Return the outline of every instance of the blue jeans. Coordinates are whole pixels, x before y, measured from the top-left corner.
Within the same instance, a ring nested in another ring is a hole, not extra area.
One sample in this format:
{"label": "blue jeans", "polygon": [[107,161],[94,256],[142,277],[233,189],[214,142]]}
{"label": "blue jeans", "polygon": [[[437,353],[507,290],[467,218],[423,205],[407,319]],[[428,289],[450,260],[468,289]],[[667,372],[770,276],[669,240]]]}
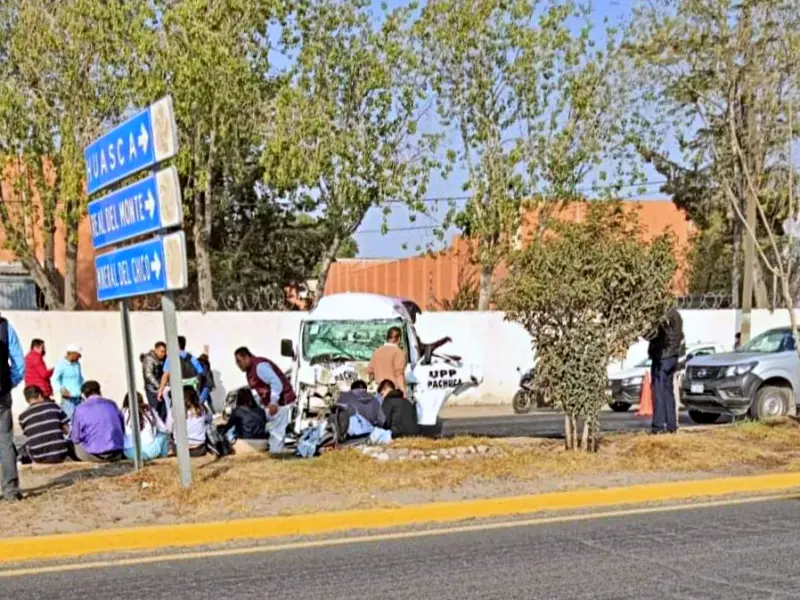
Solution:
{"label": "blue jeans", "polygon": [[292,414],[293,404],[286,406],[280,406],[277,413],[273,417],[268,416],[267,430],[269,437],[269,449],[270,453],[279,453],[283,451],[285,442],[286,432]]}
{"label": "blue jeans", "polygon": [[71,424],[76,407],[83,401],[80,397],[73,397],[71,398],[62,398],[61,404],[61,408],[67,418],[68,422]]}
{"label": "blue jeans", "polygon": [[[158,458],[166,457],[169,452],[169,436],[165,433],[159,432],[151,444],[141,446],[141,460],[146,462]],[[134,447],[126,447],[124,450],[125,457],[130,460],[134,460]]]}

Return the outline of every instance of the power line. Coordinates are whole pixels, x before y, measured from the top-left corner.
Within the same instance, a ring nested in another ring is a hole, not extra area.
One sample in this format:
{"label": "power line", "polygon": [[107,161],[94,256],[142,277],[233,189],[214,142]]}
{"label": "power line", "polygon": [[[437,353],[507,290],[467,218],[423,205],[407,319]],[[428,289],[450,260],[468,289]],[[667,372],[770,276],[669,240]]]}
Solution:
{"label": "power line", "polygon": [[356,231],[353,235],[368,234],[388,234],[400,232],[431,230],[441,228],[445,225],[442,224],[436,224],[432,225],[426,225],[391,228],[386,230],[385,232],[381,229],[372,229]]}
{"label": "power line", "polygon": [[[424,203],[430,203],[450,201],[457,202],[470,200],[474,196],[470,195],[450,196],[442,195],[444,196],[429,196],[419,200]],[[629,184],[625,184],[619,187],[620,190],[642,187],[650,187],[658,185],[663,185],[667,183],[667,179],[662,179]],[[576,191],[580,192],[601,190],[612,186],[584,186],[576,188]],[[389,199],[384,202],[391,204],[406,204],[406,201],[397,199]]]}

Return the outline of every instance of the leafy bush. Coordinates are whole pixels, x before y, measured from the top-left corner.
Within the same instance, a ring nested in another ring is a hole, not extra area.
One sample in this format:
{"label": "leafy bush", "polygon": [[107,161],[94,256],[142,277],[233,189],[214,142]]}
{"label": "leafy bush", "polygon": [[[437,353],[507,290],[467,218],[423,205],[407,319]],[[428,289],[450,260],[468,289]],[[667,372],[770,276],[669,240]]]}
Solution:
{"label": "leafy bush", "polygon": [[[566,446],[573,450],[581,445],[588,450],[596,449],[599,411],[603,404],[607,382],[606,367],[611,359],[624,356],[630,346],[657,322],[674,303],[671,287],[676,268],[671,236],[662,235],[649,241],[643,241],[636,213],[625,211],[619,202],[591,202],[584,222],[556,222],[542,238],[514,256],[501,303],[507,319],[521,323],[532,336],[538,358],[535,383],[565,415]],[[578,422],[583,421],[582,444],[578,440]]]}

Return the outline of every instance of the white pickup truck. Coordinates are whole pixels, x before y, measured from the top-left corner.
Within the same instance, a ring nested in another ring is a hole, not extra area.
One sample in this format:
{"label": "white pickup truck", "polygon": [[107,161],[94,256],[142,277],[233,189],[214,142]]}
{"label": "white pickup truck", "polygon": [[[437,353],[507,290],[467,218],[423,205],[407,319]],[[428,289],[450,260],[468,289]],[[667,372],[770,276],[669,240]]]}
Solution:
{"label": "white pickup truck", "polygon": [[356,378],[368,381],[367,366],[374,351],[385,343],[389,327],[399,327],[403,333],[401,347],[407,353],[408,363],[406,371],[407,395],[417,408],[418,421],[421,426],[436,426],[440,408],[449,398],[481,384],[483,379],[479,366],[462,364],[461,358],[433,351],[419,340],[415,327],[417,307],[407,301],[378,295],[359,293],[343,293],[323,297],[314,310],[303,318],[296,340],[281,340],[281,354],[293,360],[291,380],[298,397],[296,429],[301,430],[306,420],[324,411],[339,391],[346,391]]}

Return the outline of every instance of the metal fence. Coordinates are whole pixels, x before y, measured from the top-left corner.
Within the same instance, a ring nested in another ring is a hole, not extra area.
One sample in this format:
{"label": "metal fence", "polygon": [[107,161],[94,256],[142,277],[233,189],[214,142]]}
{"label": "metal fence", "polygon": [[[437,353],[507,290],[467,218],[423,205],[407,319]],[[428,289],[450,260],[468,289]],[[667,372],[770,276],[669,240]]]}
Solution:
{"label": "metal fence", "polygon": [[15,276],[4,276],[0,275],[0,310],[38,310],[37,295],[37,289],[33,279]]}
{"label": "metal fence", "polygon": [[719,293],[706,293],[704,294],[698,294],[682,296],[677,299],[678,308],[686,310],[693,309],[700,309],[711,310],[732,308],[731,294]]}

